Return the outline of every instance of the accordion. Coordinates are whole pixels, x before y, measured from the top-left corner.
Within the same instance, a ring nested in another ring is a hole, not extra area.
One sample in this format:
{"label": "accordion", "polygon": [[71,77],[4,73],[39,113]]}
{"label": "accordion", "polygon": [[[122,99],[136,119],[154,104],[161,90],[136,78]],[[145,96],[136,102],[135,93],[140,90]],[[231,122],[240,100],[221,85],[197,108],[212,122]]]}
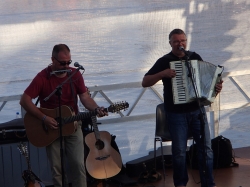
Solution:
{"label": "accordion", "polygon": [[[215,85],[220,82],[222,73],[224,68],[223,66],[217,66],[208,62],[195,60],[188,61],[191,72],[191,76],[190,74],[187,65],[186,61],[174,61],[170,62],[170,68],[176,70],[176,77],[172,78],[172,86],[173,98],[174,104],[182,104],[192,102],[198,98],[202,105],[210,105],[214,100],[216,96]],[[192,75],[192,80],[191,78]]]}

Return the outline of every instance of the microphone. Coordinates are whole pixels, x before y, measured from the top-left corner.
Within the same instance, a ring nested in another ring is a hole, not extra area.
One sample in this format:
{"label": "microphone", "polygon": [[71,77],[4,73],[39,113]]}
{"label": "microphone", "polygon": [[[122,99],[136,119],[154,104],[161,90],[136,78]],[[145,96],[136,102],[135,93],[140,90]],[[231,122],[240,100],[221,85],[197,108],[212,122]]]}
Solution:
{"label": "microphone", "polygon": [[70,69],[66,69],[68,70],[61,70],[50,72],[50,75],[57,74],[62,74],[66,72],[71,72],[73,70]]}
{"label": "microphone", "polygon": [[82,67],[84,66],[81,66],[77,61],[76,63],[75,61],[74,66],[77,67],[82,70],[86,70]]}
{"label": "microphone", "polygon": [[181,47],[180,45],[179,50],[185,53],[185,55],[189,56],[188,55],[188,52],[187,52],[182,45]]}

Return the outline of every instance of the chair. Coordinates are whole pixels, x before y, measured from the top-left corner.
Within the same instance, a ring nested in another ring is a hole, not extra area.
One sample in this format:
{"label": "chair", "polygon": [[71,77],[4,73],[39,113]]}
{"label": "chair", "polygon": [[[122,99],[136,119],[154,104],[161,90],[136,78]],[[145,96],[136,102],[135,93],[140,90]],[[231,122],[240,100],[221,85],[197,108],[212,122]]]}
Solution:
{"label": "chair", "polygon": [[156,110],[156,126],[155,130],[154,147],[154,166],[156,170],[156,142],[159,141],[160,141],[161,150],[162,164],[163,171],[164,175],[164,182],[165,180],[165,174],[166,176],[165,167],[165,162],[163,153],[163,149],[162,142],[165,141],[171,141],[171,138],[168,127],[166,124],[166,119],[165,114],[164,103],[157,105]]}
{"label": "chair", "polygon": [[[155,130],[154,147],[154,166],[156,170],[156,142],[159,141],[160,141],[161,151],[162,165],[164,176],[164,181],[165,179],[165,162],[163,153],[163,149],[162,142],[172,141],[171,140],[171,136],[169,131],[169,127],[167,123],[166,122],[166,118],[165,114],[164,103],[160,103],[162,104],[157,105],[156,110],[156,126]],[[188,139],[191,139],[192,137],[190,134]]]}

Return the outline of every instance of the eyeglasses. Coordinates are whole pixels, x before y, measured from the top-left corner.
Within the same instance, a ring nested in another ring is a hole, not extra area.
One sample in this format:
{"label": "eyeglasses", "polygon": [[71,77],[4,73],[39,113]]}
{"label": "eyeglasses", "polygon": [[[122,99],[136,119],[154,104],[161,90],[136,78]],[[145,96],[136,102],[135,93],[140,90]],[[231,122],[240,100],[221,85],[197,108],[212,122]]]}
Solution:
{"label": "eyeglasses", "polygon": [[70,65],[72,62],[72,60],[67,61],[69,62],[63,61],[59,61],[57,58],[53,57],[55,59],[59,62],[61,66]]}
{"label": "eyeglasses", "polygon": [[174,41],[173,40],[173,44],[178,45],[176,44],[182,43],[186,43],[187,41],[188,40],[184,40],[176,41],[178,40]]}

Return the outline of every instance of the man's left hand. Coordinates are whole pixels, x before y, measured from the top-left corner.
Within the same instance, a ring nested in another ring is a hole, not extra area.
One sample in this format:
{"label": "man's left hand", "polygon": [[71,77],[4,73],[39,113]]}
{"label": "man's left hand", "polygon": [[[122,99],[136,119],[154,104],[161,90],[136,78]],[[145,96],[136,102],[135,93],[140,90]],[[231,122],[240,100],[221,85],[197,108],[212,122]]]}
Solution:
{"label": "man's left hand", "polygon": [[107,113],[104,109],[104,107],[98,107],[95,109],[97,113],[97,117],[109,116],[108,115],[108,111]]}

